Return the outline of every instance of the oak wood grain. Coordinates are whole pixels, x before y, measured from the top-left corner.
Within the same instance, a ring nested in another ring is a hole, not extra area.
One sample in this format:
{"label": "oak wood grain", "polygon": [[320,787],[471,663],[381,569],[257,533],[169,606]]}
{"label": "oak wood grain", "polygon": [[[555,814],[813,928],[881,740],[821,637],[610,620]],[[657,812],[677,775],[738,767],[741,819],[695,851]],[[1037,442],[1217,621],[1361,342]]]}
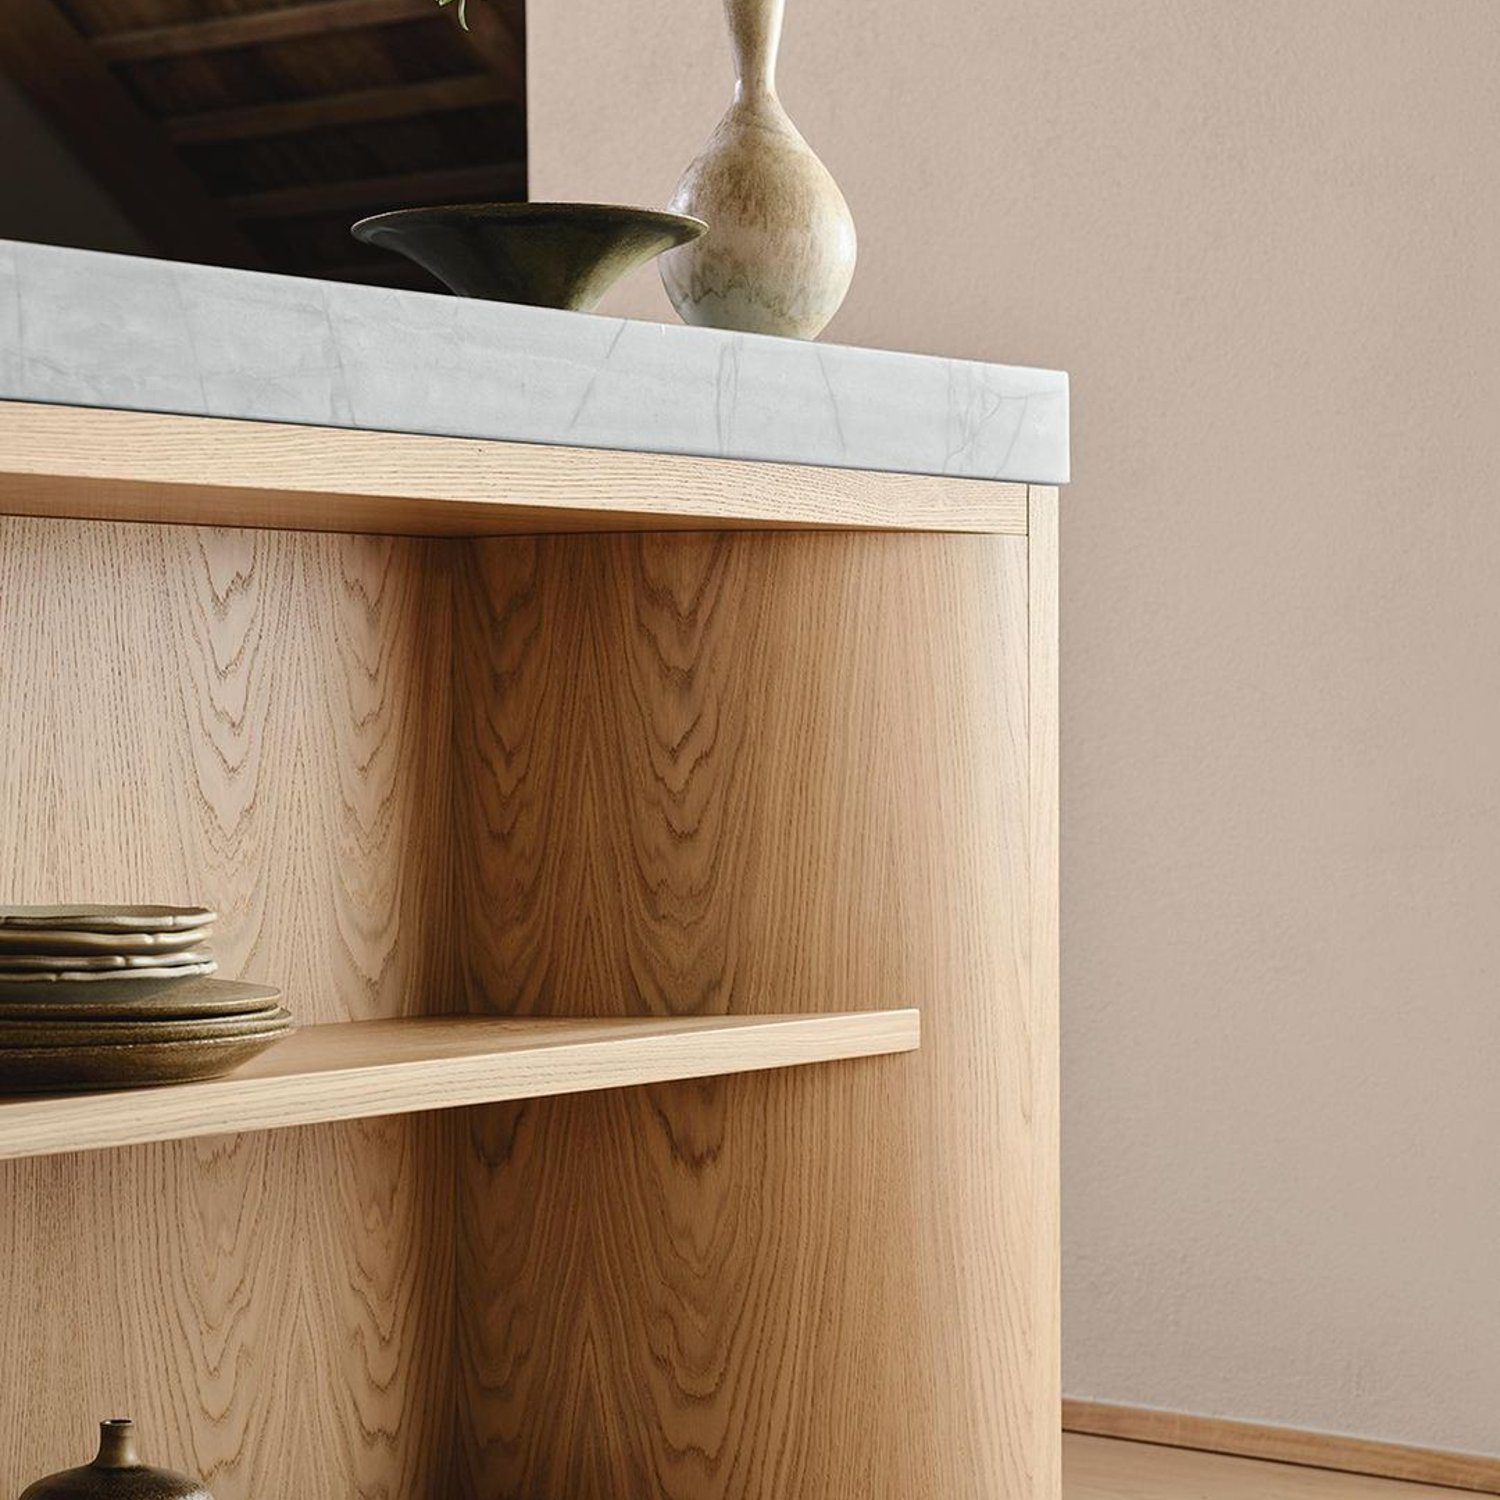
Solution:
{"label": "oak wood grain", "polygon": [[[606,1017],[700,1051],[723,1017],[779,1047],[826,1011],[879,1011],[880,1049],[910,1035],[906,1005],[925,1009],[923,1052],[421,1114],[66,1154],[0,1164],[0,1343],[18,1374],[0,1422],[0,1492],[79,1457],[98,1415],[130,1412],[159,1458],[203,1472],[220,1500],[539,1496],[743,1500],[993,1495],[1056,1500],[1056,1290],[1054,756],[1047,517],[1029,544],[1024,491],[1014,536],[652,534],[447,541],[25,519],[0,520],[0,886],[11,900],[202,900],[219,908],[223,972],[278,980],[300,1021],[329,1024],[243,1074],[242,1089],[298,1065],[278,1120],[302,1111],[463,1102],[496,1085],[493,1017]],[[557,469],[547,516],[590,494],[723,507],[714,464]],[[780,526],[799,476],[768,465],[733,501]],[[407,472],[421,514],[464,485],[445,445],[441,464]],[[841,475],[850,507],[868,509],[884,480]],[[369,520],[335,495],[304,524]],[[186,477],[203,451],[169,433],[166,458]],[[91,424],[72,459],[113,472]],[[56,479],[64,507],[80,505],[78,477]],[[424,1019],[469,1010],[482,1030]]]}
{"label": "oak wood grain", "polygon": [[[1063,1402],[1063,1425],[1072,1434],[1070,1468],[1081,1474],[1085,1465],[1076,1455],[1089,1454],[1088,1469],[1098,1472],[1105,1460],[1125,1475],[1134,1470],[1152,1477],[1149,1490],[1123,1477],[1118,1490],[1102,1491],[1111,1495],[1172,1494],[1175,1486],[1161,1482],[1178,1474],[1175,1487],[1188,1493],[1230,1497],[1275,1495],[1390,1496],[1390,1500],[1412,1500],[1429,1494],[1428,1485],[1500,1495],[1500,1457],[1430,1449],[1357,1437],[1205,1416],[1077,1400]],[[1419,1490],[1321,1474],[1317,1470],[1421,1484]],[[1122,1438],[1132,1445],[1157,1445],[1138,1454],[1124,1444],[1098,1442],[1102,1438]],[[1302,1467],[1299,1471],[1269,1468],[1266,1463],[1235,1462],[1251,1458]],[[1200,1450],[1196,1456],[1170,1453],[1168,1449]],[[1209,1460],[1205,1454],[1235,1456]]]}
{"label": "oak wood grain", "polygon": [[458,1227],[461,1481],[468,1496],[660,1496],[672,1500],[993,1496],[1053,1500],[1057,1441],[1039,1414],[1055,1407],[1055,1023],[1030,975],[1033,821],[1028,707],[1029,603],[1027,543],[1007,538],[716,536],[485,540],[466,549],[457,583],[455,777],[470,999],[476,1011],[577,1016],[607,1000],[623,1014],[696,1015],[920,1004],[924,1049],[912,1057],[506,1105],[472,1111]]}
{"label": "oak wood grain", "polygon": [[119,1093],[0,1098],[0,1159],[423,1111],[909,1051],[919,1044],[919,1015],[912,1009],[819,1016],[549,1020],[456,1016],[332,1024],[306,1028],[225,1078]]}
{"label": "oak wood grain", "polygon": [[0,513],[196,524],[443,536],[718,527],[955,530],[1025,534],[1026,486],[1017,484],[320,427],[0,401]]}
{"label": "oak wood grain", "polygon": [[[214,939],[224,973],[276,980],[299,1021],[364,1019],[440,1009],[453,987],[447,834],[449,607],[446,543],[9,519],[0,524],[0,887],[7,901],[136,900],[208,903],[222,914]],[[6,1399],[0,1406],[0,1493],[15,1493],[40,1474],[86,1458],[91,1425],[102,1415],[134,1414],[152,1455],[205,1474],[219,1500],[297,1493],[318,1500],[440,1494],[450,1450],[452,1119],[419,1117],[0,1165],[0,1344],[6,1356]]]}

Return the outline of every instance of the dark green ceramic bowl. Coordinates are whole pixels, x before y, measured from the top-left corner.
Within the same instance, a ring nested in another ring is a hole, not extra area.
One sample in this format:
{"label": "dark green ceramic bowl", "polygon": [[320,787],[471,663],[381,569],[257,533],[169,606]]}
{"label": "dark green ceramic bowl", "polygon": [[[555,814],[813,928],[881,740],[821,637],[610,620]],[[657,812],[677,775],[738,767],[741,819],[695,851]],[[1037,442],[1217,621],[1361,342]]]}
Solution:
{"label": "dark green ceramic bowl", "polygon": [[597,204],[494,203],[399,210],[362,219],[351,228],[356,239],[407,256],[461,296],[589,312],[620,277],[657,255],[698,238],[709,227],[697,218],[660,211]]}

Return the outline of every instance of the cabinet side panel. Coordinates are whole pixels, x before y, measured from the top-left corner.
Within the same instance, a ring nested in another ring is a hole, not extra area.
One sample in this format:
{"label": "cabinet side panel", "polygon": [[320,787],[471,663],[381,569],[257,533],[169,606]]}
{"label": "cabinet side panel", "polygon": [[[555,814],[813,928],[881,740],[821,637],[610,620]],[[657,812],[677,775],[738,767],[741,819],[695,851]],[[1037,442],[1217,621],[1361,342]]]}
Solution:
{"label": "cabinet side panel", "polygon": [[1036,1494],[1055,1498],[1061,1493],[1061,1298],[1059,1086],[1060,1081],[1059,698],[1059,496],[1057,488],[1032,486],[1028,498],[1028,704],[1031,867],[1030,1020],[1033,1038],[1033,1147],[1038,1165],[1032,1207],[1037,1265],[1034,1289],[1037,1327],[1053,1329],[1051,1339],[1038,1343],[1034,1445],[1038,1456]]}
{"label": "cabinet side panel", "polygon": [[[206,902],[221,913],[213,941],[224,976],[274,980],[300,1022],[388,1016],[451,1005],[448,566],[444,543],[59,521],[0,520],[0,900]],[[100,1417],[134,1415],[149,1459],[204,1474],[218,1500],[441,1496],[450,1435],[453,1120],[427,1117],[177,1143],[0,1165],[0,1342],[7,1372],[0,1412],[0,1494],[14,1494],[42,1473],[87,1460]]]}
{"label": "cabinet side panel", "polygon": [[1037,1244],[1037,1213],[1056,1211],[1051,1129],[1055,1028],[1039,1027],[1029,981],[1028,544],[1011,537],[718,535],[494,540],[472,544],[457,586],[455,770],[470,999],[475,1008],[531,1014],[774,1012],[921,1005],[924,1048],[907,1057],[472,1110],[458,1215],[461,1457],[467,1495],[692,1500],[1051,1499],[1057,1439],[1038,1420],[1055,1378],[1055,1270]]}

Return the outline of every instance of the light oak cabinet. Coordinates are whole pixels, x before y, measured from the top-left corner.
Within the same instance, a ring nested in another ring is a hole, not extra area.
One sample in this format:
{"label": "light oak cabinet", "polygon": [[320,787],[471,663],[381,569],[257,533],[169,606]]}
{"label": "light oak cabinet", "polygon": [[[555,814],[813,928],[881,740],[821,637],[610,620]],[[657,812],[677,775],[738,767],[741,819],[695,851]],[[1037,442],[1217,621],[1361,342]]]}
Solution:
{"label": "light oak cabinet", "polygon": [[204,1473],[219,1500],[562,1500],[1054,1500],[1058,1492],[1056,490],[1045,487],[294,427],[8,402],[0,408],[0,886],[6,900],[151,899],[215,904],[222,972],[280,982],[306,1032],[229,1079],[167,1091],[0,1101],[1,1493],[84,1456],[94,1419],[129,1413],[157,1459]]}

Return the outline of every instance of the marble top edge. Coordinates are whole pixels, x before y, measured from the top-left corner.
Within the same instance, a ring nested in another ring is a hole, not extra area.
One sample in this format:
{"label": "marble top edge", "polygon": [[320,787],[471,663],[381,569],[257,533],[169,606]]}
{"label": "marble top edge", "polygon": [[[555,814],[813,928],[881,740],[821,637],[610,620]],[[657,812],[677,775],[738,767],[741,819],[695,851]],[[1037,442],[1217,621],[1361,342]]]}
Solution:
{"label": "marble top edge", "polygon": [[1067,483],[1069,470],[1069,389],[1063,372],[631,320],[0,239],[0,398],[210,416],[1048,484]]}

